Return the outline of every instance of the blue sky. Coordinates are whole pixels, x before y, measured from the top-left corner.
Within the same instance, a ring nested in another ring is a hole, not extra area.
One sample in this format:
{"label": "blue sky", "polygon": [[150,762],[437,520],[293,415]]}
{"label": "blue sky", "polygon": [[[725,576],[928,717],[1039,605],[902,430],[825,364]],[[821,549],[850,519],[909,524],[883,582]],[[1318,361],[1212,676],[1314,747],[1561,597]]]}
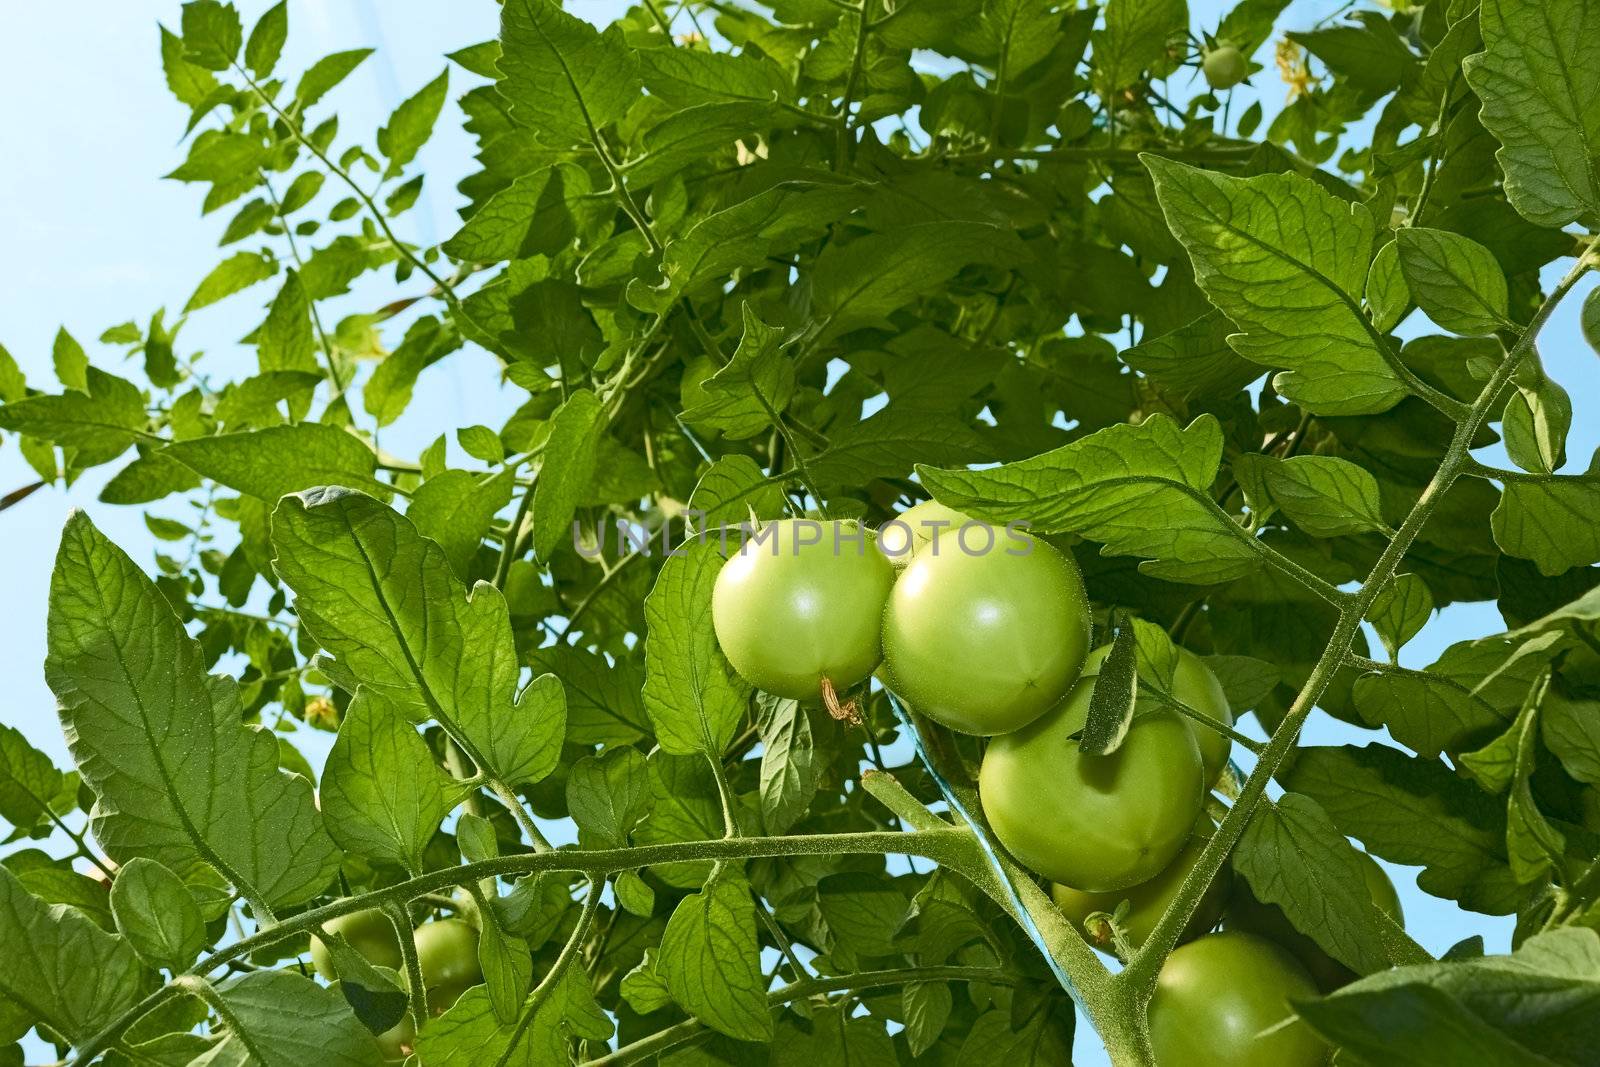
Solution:
{"label": "blue sky", "polygon": [[[200,217],[198,190],[159,178],[182,160],[183,111],[166,91],[157,57],[157,18],[177,25],[178,4],[99,2],[11,5],[0,44],[0,98],[8,101],[0,135],[10,154],[0,172],[0,228],[8,250],[0,274],[0,338],[36,386],[54,388],[49,346],[58,326],[65,325],[100,362],[121,358],[93,340],[107,327],[131,318],[143,320],[157,307],[180,308],[199,279],[224,255],[215,244],[231,211]],[[332,98],[345,137],[368,137],[398,102],[439,72],[444,53],[494,35],[498,8],[488,0],[447,3],[398,0],[293,0],[285,69],[297,70],[326,52],[366,45],[380,49]],[[49,489],[0,515],[0,673],[6,678],[0,721],[17,726],[63,765],[67,756],[42,673],[47,584],[58,531],[71,507],[87,508],[100,526],[147,566],[155,544],[136,509],[99,505],[95,498],[108,473],[94,472],[69,490]],[[384,435],[387,449],[412,455],[442,427],[496,423],[516,404],[514,394],[498,388],[494,360],[480,351],[456,356],[426,373],[411,412]],[[1541,347],[1551,372],[1572,392],[1577,410],[1568,466],[1581,469],[1600,440],[1595,407],[1600,366],[1577,333],[1577,310],[1592,279],[1556,315]],[[430,178],[424,198],[399,226],[401,235],[426,244],[455,229],[455,182],[472,168],[471,145],[452,102],[419,162]],[[269,298],[270,286],[194,314],[179,339],[182,350],[205,349],[211,374],[253,364],[253,355],[236,341],[257,320],[249,301]],[[1435,953],[1473,932],[1484,934],[1492,949],[1508,945],[1509,922],[1468,914],[1417,892],[1410,871],[1392,868],[1415,936]],[[1404,663],[1424,666],[1449,643],[1503,629],[1493,604],[1452,608],[1439,615],[1406,650]],[[1309,743],[1365,742],[1375,736],[1317,716],[1306,732]],[[0,494],[30,481],[33,477],[10,442],[0,447]],[[1341,5],[1327,0],[1296,0],[1289,24],[1303,26]],[[602,22],[624,6],[609,0],[579,0],[568,9]],[[389,290],[369,284],[347,298],[341,311],[368,310]],[[1225,5],[1203,0],[1191,4],[1197,26],[1212,28]],[[1269,71],[1256,78],[1269,111],[1282,100],[1281,87]],[[318,763],[328,735],[300,734]],[[241,2],[248,26],[267,3]],[[452,68],[452,97],[469,84],[466,74]],[[1079,1062],[1101,1062],[1087,1050]]]}

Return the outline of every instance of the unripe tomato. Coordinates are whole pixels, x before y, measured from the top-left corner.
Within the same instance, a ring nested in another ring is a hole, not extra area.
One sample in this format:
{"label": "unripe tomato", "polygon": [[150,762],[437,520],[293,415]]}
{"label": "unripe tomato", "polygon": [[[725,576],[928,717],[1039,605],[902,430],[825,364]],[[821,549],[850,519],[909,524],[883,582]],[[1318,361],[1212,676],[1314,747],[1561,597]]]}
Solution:
{"label": "unripe tomato", "polygon": [[[323,926],[331,933],[341,934],[361,956],[373,964],[399,970],[403,966],[400,945],[393,924],[383,912],[378,910],[363,910],[327,921]],[[331,955],[321,940],[313,936],[310,943],[310,952],[315,971],[330,982],[337,978]]]}
{"label": "unripe tomato", "polygon": [[991,740],[979,771],[982,806],[999,840],[1022,864],[1055,882],[1088,892],[1118,891],[1151,879],[1172,862],[1182,848],[1200,814],[1206,790],[1199,750],[1187,724],[1172,711],[1156,711],[1136,717],[1118,749],[1107,755],[1085,755],[1072,737],[1085,725],[1093,684],[1087,677],[1074,686],[1068,698],[1027,727]]}
{"label": "unripe tomato", "polygon": [[962,526],[977,521],[932,499],[913,506],[880,527],[878,534],[879,545],[897,568],[909,564],[915,552],[937,539],[942,549],[947,546],[959,551],[957,535]]}
{"label": "unripe tomato", "polygon": [[752,685],[777,697],[817,701],[824,677],[841,692],[868,677],[881,659],[881,616],[894,579],[893,567],[872,541],[870,532],[852,522],[819,522],[811,520],[779,520],[763,525],[759,542],[752,540],[730,556],[718,574],[713,595],[713,624],[719,644],[734,669]]}
{"label": "unripe tomato", "polygon": [[[1357,974],[1326,953],[1315,940],[1297,929],[1278,906],[1260,901],[1240,879],[1235,885],[1229,899],[1224,924],[1227,929],[1245,931],[1268,939],[1288,951],[1309,973],[1321,992],[1329,993],[1355,980]],[[1363,878],[1372,904],[1399,925],[1404,925],[1403,911],[1396,889],[1380,865],[1367,853],[1361,853]]]}
{"label": "unripe tomato", "polygon": [[419,967],[430,1006],[435,1011],[445,1010],[469,987],[482,981],[483,977],[478,955],[479,933],[473,926],[462,919],[452,918],[425,923],[416,929],[414,935]]}
{"label": "unripe tomato", "polygon": [[374,1037],[384,1058],[391,1061],[404,1060],[413,1046],[415,1039],[415,1025],[408,1011],[395,1026]]}
{"label": "unripe tomato", "polygon": [[1202,68],[1205,79],[1210,88],[1214,90],[1226,90],[1242,82],[1248,74],[1248,63],[1238,48],[1231,44],[1221,43],[1216,47],[1204,53],[1202,61]]}
{"label": "unripe tomato", "polygon": [[[1052,895],[1057,906],[1089,943],[1106,950],[1112,949],[1112,940],[1094,937],[1083,927],[1087,917],[1095,912],[1114,913],[1123,899],[1129,902],[1129,910],[1121,926],[1129,946],[1136,949],[1143,945],[1157,922],[1175,898],[1183,882],[1199,857],[1214,828],[1209,818],[1203,818],[1175,858],[1153,878],[1123,890],[1100,893],[1088,893],[1059,884],[1052,885]],[[1203,896],[1193,916],[1179,936],[1180,943],[1200,936],[1213,928],[1220,919],[1229,895],[1232,868],[1225,862]]]}
{"label": "unripe tomato", "polygon": [[1278,1029],[1279,1024],[1294,1015],[1288,1000],[1315,997],[1316,989],[1310,977],[1287,952],[1266,939],[1235,931],[1206,936],[1174,950],[1163,965],[1149,1008],[1150,1035],[1157,1067],[1198,1067],[1216,1065],[1231,1067],[1321,1067],[1328,1062],[1330,1050],[1304,1023],[1297,1021]]}
{"label": "unripe tomato", "polygon": [[[1225,691],[1220,682],[1200,657],[1186,649],[1179,648],[1171,695],[1186,705],[1229,726],[1233,725],[1234,719]],[[1232,744],[1228,737],[1186,716],[1186,722],[1195,734],[1204,765],[1208,787],[1214,786],[1226,767]]]}
{"label": "unripe tomato", "polygon": [[[949,534],[918,552],[894,586],[883,616],[884,681],[918,711],[955,730],[978,735],[1002,734],[1022,728],[1056,704],[1072,685],[1083,664],[1090,634],[1089,606],[1075,563],[1047,544],[1019,531],[982,527],[995,538],[988,550],[971,555]],[[981,549],[985,541],[967,542],[970,550]]]}

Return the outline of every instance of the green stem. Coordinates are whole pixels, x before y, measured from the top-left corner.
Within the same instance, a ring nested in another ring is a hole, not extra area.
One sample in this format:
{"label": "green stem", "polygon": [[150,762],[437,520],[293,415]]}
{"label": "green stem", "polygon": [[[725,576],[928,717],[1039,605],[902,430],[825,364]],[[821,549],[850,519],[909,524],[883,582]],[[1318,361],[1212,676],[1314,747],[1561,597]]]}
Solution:
{"label": "green stem", "polygon": [[867,13],[872,0],[862,0],[859,6],[843,5],[854,11],[858,23],[858,27],[851,65],[842,93],[839,109],[836,115],[839,124],[837,128],[835,150],[832,168],[836,173],[846,170],[852,138],[852,128],[849,120],[851,104],[863,69],[867,37],[872,25]]}
{"label": "green stem", "polygon": [[[922,856],[965,876],[971,871],[980,876],[986,871],[970,832],[953,829],[909,833],[873,832],[703,840],[604,850],[567,849],[515,854],[430,872],[369,893],[346,897],[305,911],[230,944],[203,958],[181,978],[197,979],[233,961],[350,913],[408,901],[423,895],[486,878],[508,877],[552,871],[572,871],[599,878],[620,871],[677,862],[804,856],[903,854]],[[131,1007],[80,1046],[72,1063],[87,1065],[139,1019],[187,990],[177,978]]]}
{"label": "green stem", "polygon": [[603,878],[591,876],[589,892],[577,923],[561,950],[557,958],[533,992],[522,1011],[518,1024],[506,1047],[496,1061],[496,1067],[505,1067],[512,1059],[523,1037],[536,1020],[539,1012],[545,1005],[577,955],[577,950],[586,937],[599,904],[601,891],[605,883]]}
{"label": "green stem", "polygon": [[461,312],[461,303],[450,284],[431,269],[426,262],[396,236],[384,215],[370,195],[340,166],[304,134],[298,123],[279,107],[236,60],[232,65],[248,86],[290,133],[293,138],[310,152],[351,190],[367,209],[373,220],[399,255],[430,280],[444,297],[453,311]]}
{"label": "green stem", "polygon": [[426,995],[409,915],[404,904],[392,902],[383,909],[395,929],[401,951],[403,968],[406,976],[409,1006],[415,1028],[420,1031],[428,1020]]}
{"label": "green stem", "polygon": [[[344,393],[346,386],[339,373],[333,347],[322,324],[315,300],[307,298],[310,316],[326,361],[329,377],[333,382],[336,398]],[[305,262],[299,251],[292,227],[283,212],[282,203],[265,171],[258,171],[261,183],[282,223],[289,250],[298,268],[304,273]]]}
{"label": "green stem", "polygon": [[1540,307],[1530,324],[1485,385],[1459,424],[1436,472],[1355,595],[1342,608],[1328,644],[1243,786],[1237,799],[1202,852],[1173,901],[1139,951],[1113,983],[1141,1019],[1162,964],[1265,794],[1266,786],[1297,741],[1299,731],[1338,670],[1345,662],[1361,622],[1451,485],[1467,466],[1471,442],[1552,312],[1591,265],[1586,254]]}

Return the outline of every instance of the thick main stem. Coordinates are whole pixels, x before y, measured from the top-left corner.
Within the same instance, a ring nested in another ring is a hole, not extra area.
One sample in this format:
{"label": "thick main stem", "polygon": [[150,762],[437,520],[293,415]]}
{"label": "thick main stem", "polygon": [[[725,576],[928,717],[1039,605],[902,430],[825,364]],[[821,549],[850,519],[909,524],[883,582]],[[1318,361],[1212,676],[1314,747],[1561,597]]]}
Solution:
{"label": "thick main stem", "polygon": [[1536,336],[1558,304],[1592,264],[1587,252],[1546,300],[1459,423],[1439,467],[1352,600],[1342,608],[1328,644],[1229,810],[1184,882],[1179,893],[1128,967],[1115,980],[1117,998],[1142,1022],[1162,964],[1263,797],[1267,785],[1297,741],[1300,729],[1346,657],[1362,620],[1450,486],[1469,464],[1471,441],[1494,408],[1513,372],[1532,349]]}

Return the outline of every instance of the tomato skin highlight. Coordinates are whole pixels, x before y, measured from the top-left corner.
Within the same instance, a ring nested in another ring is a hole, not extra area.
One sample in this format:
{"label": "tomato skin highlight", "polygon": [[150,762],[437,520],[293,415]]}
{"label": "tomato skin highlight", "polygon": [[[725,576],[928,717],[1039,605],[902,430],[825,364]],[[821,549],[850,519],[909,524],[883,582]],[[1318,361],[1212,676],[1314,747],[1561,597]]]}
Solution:
{"label": "tomato skin highlight", "polygon": [[[1085,755],[1072,737],[1086,721],[1094,681],[1085,676],[1059,705],[1022,730],[991,739],[978,777],[983,808],[1000,842],[1025,866],[1056,883],[1093,894],[1125,889],[1154,878],[1179,854],[1200,815],[1206,790],[1199,748],[1186,722],[1170,711],[1155,711],[1135,719],[1118,749],[1109,755]],[[1098,649],[1092,658],[1097,665],[1106,652]]]}
{"label": "tomato skin highlight", "polygon": [[[1358,975],[1324,951],[1315,940],[1297,929],[1278,906],[1258,900],[1241,878],[1235,884],[1229,898],[1224,926],[1228,929],[1249,932],[1271,941],[1288,951],[1308,972],[1321,992],[1330,993],[1355,980]],[[1398,894],[1391,880],[1375,859],[1363,852],[1361,856],[1363,877],[1372,904],[1398,924],[1404,926],[1403,912]]]}
{"label": "tomato skin highlight", "polygon": [[478,955],[479,932],[467,921],[457,918],[448,918],[425,923],[416,928],[414,935],[419,967],[430,1006],[435,1011],[447,1009],[465,989],[482,981],[483,977]]}
{"label": "tomato skin highlight", "polygon": [[[1090,636],[1090,613],[1081,578],[1074,563],[1051,546],[1024,533],[985,526],[995,539],[990,551],[969,556],[950,534],[917,552],[895,585],[883,615],[884,682],[917,711],[955,730],[987,737],[1020,729],[1050,710],[1072,686],[1084,662]],[[983,541],[968,541],[970,548],[979,549]]]}
{"label": "tomato skin highlight", "polygon": [[[1141,947],[1168,906],[1176,897],[1184,879],[1197,861],[1214,828],[1209,819],[1203,817],[1199,826],[1172,861],[1152,878],[1126,889],[1100,893],[1087,893],[1058,883],[1051,886],[1053,901],[1090,944],[1109,951],[1113,947],[1109,938],[1103,942],[1090,936],[1083,926],[1087,917],[1095,912],[1113,913],[1124,899],[1131,905],[1121,928],[1131,948]],[[1198,905],[1194,915],[1179,936],[1179,943],[1195,939],[1213,928],[1221,918],[1229,896],[1232,868],[1225,862]]]}
{"label": "tomato skin highlight", "polygon": [[[403,963],[399,941],[392,922],[382,911],[374,909],[359,911],[329,920],[323,925],[330,933],[340,933],[362,957],[375,965],[401,971]],[[331,955],[321,940],[313,936],[310,943],[310,955],[316,972],[330,982],[337,979]]]}
{"label": "tomato skin highlight", "polygon": [[1294,1014],[1288,1000],[1316,997],[1316,988],[1309,975],[1287,952],[1266,939],[1236,931],[1208,935],[1174,950],[1163,966],[1149,1008],[1150,1037],[1158,1067],[1325,1067],[1332,1051],[1302,1021],[1262,1034]]}
{"label": "tomato skin highlight", "polygon": [[[852,521],[777,520],[763,525],[764,539],[733,552],[720,570],[713,592],[712,621],[721,650],[739,675],[759,689],[779,697],[817,702],[824,677],[840,692],[866,679],[882,659],[880,619],[894,579],[894,568],[874,544],[871,533]],[[819,532],[822,540],[808,543]]]}

